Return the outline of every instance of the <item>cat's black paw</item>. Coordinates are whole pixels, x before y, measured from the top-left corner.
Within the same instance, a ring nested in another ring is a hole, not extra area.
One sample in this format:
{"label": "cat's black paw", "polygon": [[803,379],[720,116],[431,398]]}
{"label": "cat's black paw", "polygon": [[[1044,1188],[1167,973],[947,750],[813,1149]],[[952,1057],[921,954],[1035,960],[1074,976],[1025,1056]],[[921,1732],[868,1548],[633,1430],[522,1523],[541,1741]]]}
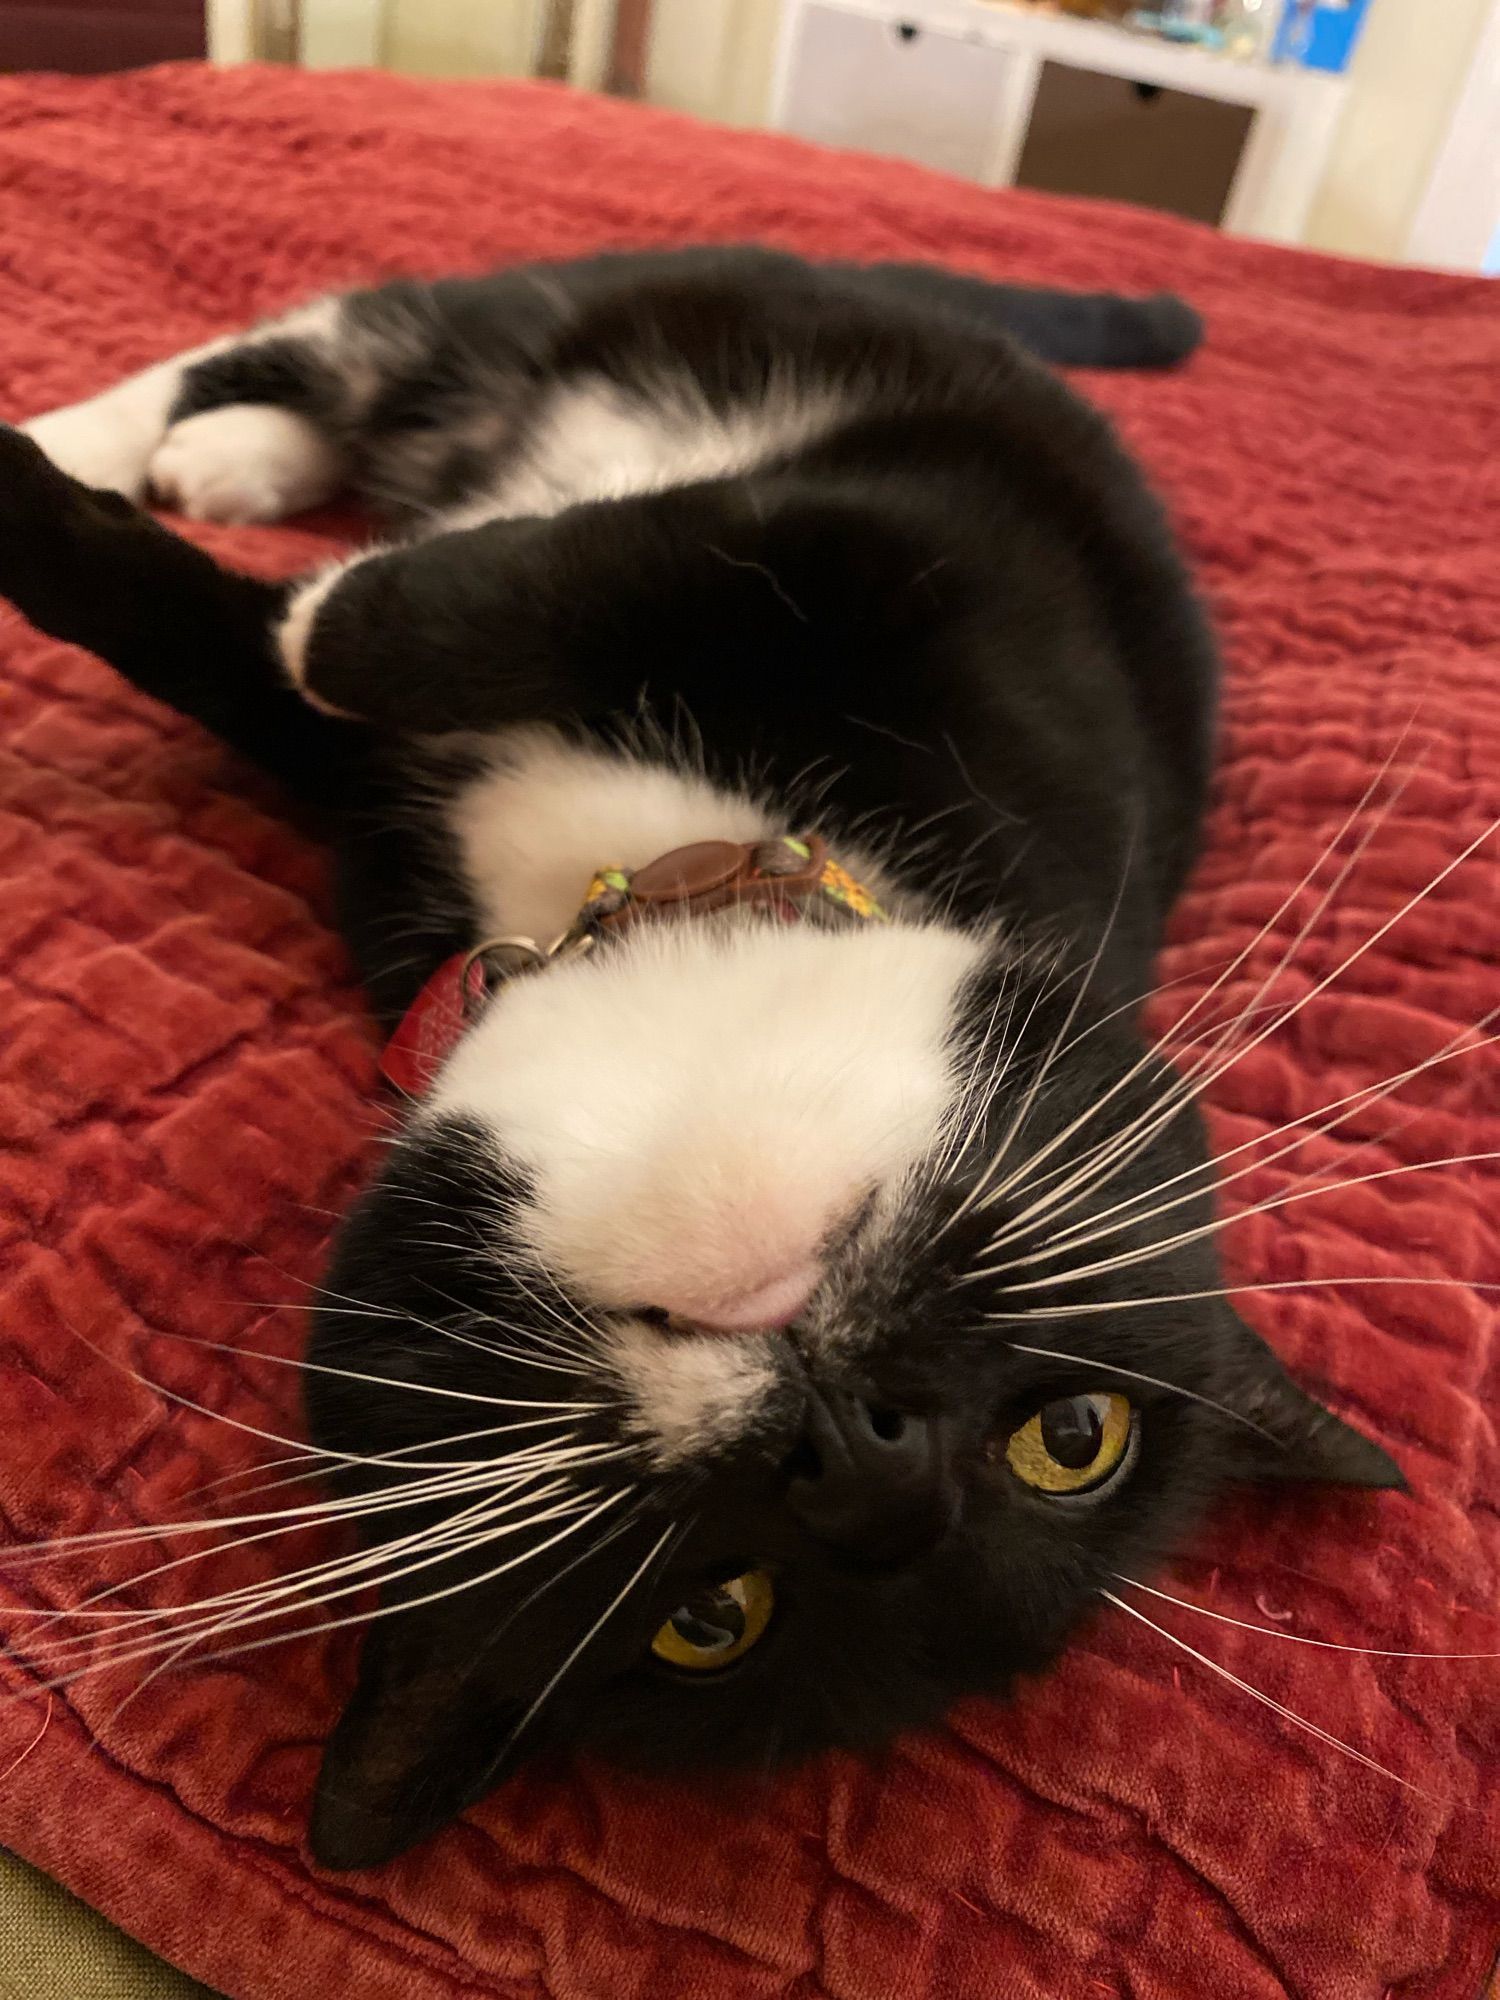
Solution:
{"label": "cat's black paw", "polygon": [[126,592],[141,603],[154,602],[170,577],[176,539],[120,493],[88,487],[59,468],[30,436],[12,427],[0,425],[0,591],[33,625],[55,637],[98,648],[95,633],[102,605]]}
{"label": "cat's black paw", "polygon": [[88,493],[57,468],[28,436],[10,426],[0,426],[0,596],[9,598],[26,617],[46,626],[76,532],[78,508]]}
{"label": "cat's black paw", "polygon": [[[0,424],[0,536],[10,543],[15,536],[72,535],[84,528],[139,518],[139,511],[120,493],[87,487],[56,466],[39,445],[21,430]],[[0,547],[0,568],[6,558]]]}
{"label": "cat's black paw", "polygon": [[73,483],[57,469],[35,443],[21,431],[8,425],[0,425],[0,527],[16,525],[56,506],[61,498],[67,498]]}

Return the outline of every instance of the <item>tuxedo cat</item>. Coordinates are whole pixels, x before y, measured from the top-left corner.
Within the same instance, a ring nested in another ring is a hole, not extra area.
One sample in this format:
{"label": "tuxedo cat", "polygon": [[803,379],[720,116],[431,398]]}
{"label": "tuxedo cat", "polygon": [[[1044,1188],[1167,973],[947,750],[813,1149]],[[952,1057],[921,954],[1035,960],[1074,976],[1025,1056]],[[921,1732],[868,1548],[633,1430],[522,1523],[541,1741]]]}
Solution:
{"label": "tuxedo cat", "polygon": [[[1029,292],[915,267],[816,266],[761,250],[618,255],[333,298],[167,363],[0,439],[0,588],[42,629],[87,647],[324,809],[337,850],[341,915],[410,1099],[401,1131],[337,1238],[308,1353],[307,1419],[361,1543],[305,1579],[321,1613],[371,1620],[357,1689],[325,1755],[312,1841],[329,1866],[369,1865],[431,1833],[544,1744],[577,1745],[650,1767],[766,1765],[835,1744],[869,1748],[1052,1659],[1113,1576],[1160,1560],[1235,1478],[1400,1483],[1386,1455],[1300,1392],[1226,1303],[1209,1224],[1212,1175],[1189,1092],[1137,1025],[1164,917],[1192,857],[1213,750],[1215,647],[1157,504],[1106,423],[1038,362],[1160,367],[1187,357],[1200,330],[1182,303]],[[147,493],[195,519],[270,521],[350,489],[391,517],[392,538],[286,587],[227,572],[134,507]],[[221,1641],[256,1638],[255,1607]]]}

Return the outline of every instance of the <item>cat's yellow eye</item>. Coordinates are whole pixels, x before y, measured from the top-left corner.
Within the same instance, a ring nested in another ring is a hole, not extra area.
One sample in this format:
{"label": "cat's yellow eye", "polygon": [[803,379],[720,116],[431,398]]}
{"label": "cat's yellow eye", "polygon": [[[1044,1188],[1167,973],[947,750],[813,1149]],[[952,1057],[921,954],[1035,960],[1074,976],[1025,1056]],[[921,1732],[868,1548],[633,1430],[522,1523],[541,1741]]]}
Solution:
{"label": "cat's yellow eye", "polygon": [[1099,1392],[1058,1399],[1047,1404],[1007,1439],[1003,1450],[1008,1467],[1025,1485],[1051,1496],[1077,1496],[1097,1490],[1119,1475],[1132,1459],[1135,1428],[1133,1409],[1126,1396],[1111,1392]]}
{"label": "cat's yellow eye", "polygon": [[674,1612],[657,1631],[650,1648],[655,1657],[672,1666],[690,1672],[713,1672],[729,1666],[749,1652],[767,1630],[774,1603],[774,1587],[767,1571],[755,1568],[723,1583],[703,1588]]}

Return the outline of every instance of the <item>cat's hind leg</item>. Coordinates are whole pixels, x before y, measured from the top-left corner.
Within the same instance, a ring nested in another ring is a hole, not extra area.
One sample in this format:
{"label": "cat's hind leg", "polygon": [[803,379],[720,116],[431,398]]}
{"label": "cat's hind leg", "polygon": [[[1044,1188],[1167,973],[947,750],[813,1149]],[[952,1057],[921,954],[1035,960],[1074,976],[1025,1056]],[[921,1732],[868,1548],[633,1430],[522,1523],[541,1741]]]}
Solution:
{"label": "cat's hind leg", "polygon": [[332,298],[297,310],[246,334],[221,339],[154,365],[86,401],[43,415],[22,427],[58,467],[90,488],[118,492],[133,500],[152,496],[192,518],[235,523],[274,521],[329,499],[345,481],[345,456],[336,436],[343,400],[338,353],[342,305]]}
{"label": "cat's hind leg", "polygon": [[216,350],[217,343],[158,363],[88,399],[42,414],[19,427],[36,443],[58,469],[92,489],[116,492],[134,501],[145,497],[150,462],[165,436],[183,376],[195,360]]}
{"label": "cat's hind leg", "polygon": [[305,418],[269,404],[238,403],[196,413],[172,425],[151,459],[148,478],[151,494],[161,504],[195,520],[242,524],[275,522],[330,500],[343,483],[342,455],[330,439]]}

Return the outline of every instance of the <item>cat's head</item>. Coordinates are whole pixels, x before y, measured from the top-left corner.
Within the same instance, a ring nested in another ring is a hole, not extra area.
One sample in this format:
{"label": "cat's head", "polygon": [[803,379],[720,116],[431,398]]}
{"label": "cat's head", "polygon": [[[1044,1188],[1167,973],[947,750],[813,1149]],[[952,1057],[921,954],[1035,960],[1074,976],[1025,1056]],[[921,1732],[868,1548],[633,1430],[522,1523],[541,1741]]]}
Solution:
{"label": "cat's head", "polygon": [[664,927],[502,989],[460,1045],[342,1232],[316,1327],[309,1395],[315,1437],[346,1458],[384,1590],[354,1696],[324,1760],[313,1844],[330,1865],[367,1865],[425,1837],[543,1744],[577,1745],[651,1767],[766,1765],[832,1744],[869,1747],[1052,1659],[1113,1578],[1155,1561],[1190,1529],[1225,1478],[1284,1477],[1380,1485],[1400,1479],[1386,1455],[1307,1398],[1229,1308],[1212,1248],[1204,1143],[1174,1075],[1060,965],[936,925],[822,929],[732,917]]}

